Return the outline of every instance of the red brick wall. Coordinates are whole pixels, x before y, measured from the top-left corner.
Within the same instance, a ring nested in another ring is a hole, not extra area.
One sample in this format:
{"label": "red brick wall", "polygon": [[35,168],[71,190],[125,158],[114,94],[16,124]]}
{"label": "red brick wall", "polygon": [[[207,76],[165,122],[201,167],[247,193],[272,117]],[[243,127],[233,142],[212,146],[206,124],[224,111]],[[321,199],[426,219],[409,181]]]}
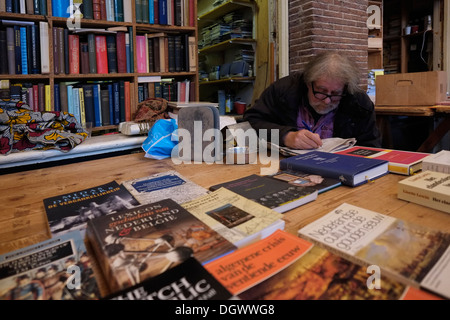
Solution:
{"label": "red brick wall", "polygon": [[302,70],[303,66],[307,63],[310,57],[325,50],[338,50],[352,57],[357,62],[361,69],[361,84],[364,88],[367,84],[368,43],[367,14],[368,0],[295,0],[289,2],[289,64],[290,72]]}

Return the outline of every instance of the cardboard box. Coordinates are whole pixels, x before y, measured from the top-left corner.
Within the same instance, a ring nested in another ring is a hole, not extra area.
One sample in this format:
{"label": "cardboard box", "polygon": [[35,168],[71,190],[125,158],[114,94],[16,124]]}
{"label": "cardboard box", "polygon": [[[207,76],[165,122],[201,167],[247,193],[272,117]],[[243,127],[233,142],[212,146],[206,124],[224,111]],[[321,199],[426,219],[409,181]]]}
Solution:
{"label": "cardboard box", "polygon": [[447,80],[447,72],[443,71],[432,71],[428,72],[405,73],[382,75],[376,76],[376,105],[409,106],[422,106],[435,105],[446,100]]}

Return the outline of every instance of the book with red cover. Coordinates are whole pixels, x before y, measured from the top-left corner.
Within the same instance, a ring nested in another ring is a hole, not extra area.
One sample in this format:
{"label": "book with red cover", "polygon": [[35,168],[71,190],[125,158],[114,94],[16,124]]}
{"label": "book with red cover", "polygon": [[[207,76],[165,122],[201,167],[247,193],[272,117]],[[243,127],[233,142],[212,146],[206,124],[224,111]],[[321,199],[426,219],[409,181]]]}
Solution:
{"label": "book with red cover", "polygon": [[131,100],[130,83],[129,81],[125,81],[124,83],[125,103],[125,121],[131,121]]}
{"label": "book with red cover", "polygon": [[147,65],[146,44],[147,39],[146,36],[142,35],[137,35],[136,38],[136,51],[137,71],[139,73],[146,73],[147,71],[146,65]]}
{"label": "book with red cover", "polygon": [[422,167],[422,160],[430,154],[424,153],[408,151],[389,149],[356,146],[334,153],[360,157],[378,159],[389,161],[388,166],[389,172],[405,175],[411,175],[418,171],[420,171]]}
{"label": "book with red cover", "polygon": [[126,49],[125,36],[125,32],[118,31],[116,35],[116,40],[117,60],[117,69],[118,73],[125,73],[127,72]]}
{"label": "book with red cover", "polygon": [[101,7],[100,0],[93,0],[93,14],[94,20],[101,20]]}
{"label": "book with red cover", "polygon": [[80,61],[79,56],[80,58],[79,41],[79,36],[74,34],[70,34],[69,36],[68,34],[69,42],[69,73],[72,74],[79,74],[80,72]]}
{"label": "book with red cover", "polygon": [[97,69],[97,73],[102,74],[107,74],[108,72],[108,62],[107,51],[106,36],[104,35],[95,35],[95,45],[96,53]]}

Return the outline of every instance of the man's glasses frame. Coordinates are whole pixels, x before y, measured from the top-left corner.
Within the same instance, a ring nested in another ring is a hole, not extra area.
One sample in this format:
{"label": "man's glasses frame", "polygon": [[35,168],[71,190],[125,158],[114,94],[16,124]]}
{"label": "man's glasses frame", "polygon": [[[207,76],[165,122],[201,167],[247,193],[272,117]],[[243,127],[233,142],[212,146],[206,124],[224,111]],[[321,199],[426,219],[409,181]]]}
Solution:
{"label": "man's glasses frame", "polygon": [[341,100],[342,98],[346,96],[345,94],[337,95],[332,95],[326,94],[322,92],[315,91],[313,82],[311,82],[311,86],[314,97],[320,100],[324,100],[329,97],[332,102],[337,102]]}

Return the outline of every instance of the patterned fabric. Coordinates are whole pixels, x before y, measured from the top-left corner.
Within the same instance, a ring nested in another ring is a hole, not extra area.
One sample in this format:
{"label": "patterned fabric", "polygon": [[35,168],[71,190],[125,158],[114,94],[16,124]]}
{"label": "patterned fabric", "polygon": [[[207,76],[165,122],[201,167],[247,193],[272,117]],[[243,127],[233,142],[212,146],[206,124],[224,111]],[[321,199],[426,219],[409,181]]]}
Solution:
{"label": "patterned fabric", "polygon": [[35,112],[27,105],[22,102],[15,100],[0,100],[0,153],[4,155],[15,152],[34,150],[38,150],[58,149],[65,152],[69,151],[82,142],[88,137],[87,133],[77,121],[73,115],[65,112]]}

